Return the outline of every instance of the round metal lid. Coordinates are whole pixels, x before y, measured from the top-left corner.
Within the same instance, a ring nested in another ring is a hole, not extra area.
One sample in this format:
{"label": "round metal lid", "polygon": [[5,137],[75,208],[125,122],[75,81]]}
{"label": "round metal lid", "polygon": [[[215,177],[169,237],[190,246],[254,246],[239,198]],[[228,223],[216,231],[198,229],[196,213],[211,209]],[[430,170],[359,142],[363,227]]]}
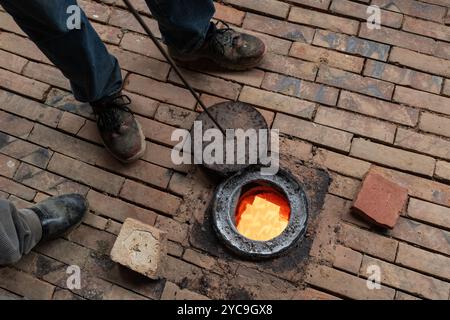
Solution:
{"label": "round metal lid", "polygon": [[[261,150],[265,145],[267,147],[269,134],[265,136],[267,144],[258,144],[258,147],[253,144],[250,144],[248,139],[245,140],[245,156],[240,158],[240,163],[237,163],[237,139],[232,134],[229,129],[241,129],[245,132],[249,133],[251,129],[259,133],[262,128],[268,132],[268,125],[261,113],[249,104],[241,102],[222,102],[209,107],[208,111],[227,133],[226,138],[221,133],[223,156],[221,162],[205,163],[203,156],[205,149],[209,146],[208,150],[211,150],[211,145],[216,140],[207,141],[203,140],[202,147],[202,153],[195,152],[195,142],[192,143],[192,152],[194,156],[195,163],[200,163],[206,168],[223,176],[228,176],[253,164],[254,157],[249,156],[250,149],[253,152],[258,148],[257,161],[259,164],[259,154],[267,154],[267,149]],[[202,138],[207,130],[212,129],[218,129],[204,111],[196,118],[197,130],[194,131],[195,123],[191,130],[191,136],[198,140],[198,124],[201,123]],[[225,161],[231,157],[229,153],[233,153],[234,162]],[[234,146],[233,151],[229,148],[231,141]]]}

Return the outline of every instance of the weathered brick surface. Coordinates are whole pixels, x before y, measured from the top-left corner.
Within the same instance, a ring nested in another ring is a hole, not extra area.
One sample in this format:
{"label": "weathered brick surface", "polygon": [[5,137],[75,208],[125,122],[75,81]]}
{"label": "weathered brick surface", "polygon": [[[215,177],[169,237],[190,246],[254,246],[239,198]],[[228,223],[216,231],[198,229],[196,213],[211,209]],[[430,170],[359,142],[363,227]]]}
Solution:
{"label": "weathered brick surface", "polygon": [[347,271],[354,274],[358,274],[362,262],[363,256],[361,253],[340,245],[337,245],[335,253],[335,258],[333,264],[334,267]]}
{"label": "weathered brick surface", "polygon": [[344,89],[349,90],[384,99],[389,100],[392,96],[394,89],[394,85],[386,82],[358,75],[353,73],[323,66],[322,66],[318,74],[317,81],[329,85]]}
{"label": "weathered brick surface", "polygon": [[279,129],[282,133],[295,136],[308,141],[340,150],[347,151],[349,150],[352,137],[352,134],[346,132],[316,124],[301,120],[282,114],[278,114],[275,119],[273,126],[274,129]]}
{"label": "weathered brick surface", "polygon": [[409,86],[416,89],[426,91],[433,93],[439,94],[442,86],[443,80],[441,77],[434,76],[409,69],[402,68],[373,60],[368,60],[365,66],[364,75],[387,81],[406,86]]}
{"label": "weathered brick surface", "polygon": [[400,105],[391,103],[346,91],[342,91],[339,101],[338,107],[359,113],[382,119],[401,124],[409,126],[414,126],[417,124],[419,117],[419,113],[417,110]]}
{"label": "weathered brick surface", "polygon": [[369,58],[385,61],[388,59],[389,46],[387,45],[343,34],[322,30],[318,30],[315,35],[313,44],[323,47],[345,52],[349,54],[354,54]]}
{"label": "weathered brick surface", "polygon": [[[363,4],[356,3],[351,1],[343,0],[333,0],[330,9],[332,11],[340,14],[357,18],[364,20],[367,20],[368,15],[367,10],[368,6]],[[401,27],[402,22],[403,18],[402,14],[386,10],[382,10],[382,15],[381,24],[387,26],[395,28]],[[362,1],[367,3],[370,1]]]}
{"label": "weathered brick surface", "polygon": [[[238,30],[261,38],[267,45],[268,55],[257,69],[237,72],[208,68],[204,70],[183,70],[208,106],[221,101],[239,100],[254,104],[270,125],[281,132],[280,149],[283,158],[292,162],[291,170],[298,165],[317,166],[328,172],[331,179],[323,209],[317,216],[312,213],[307,238],[312,244],[301,265],[283,264],[283,273],[270,260],[261,265],[222,256],[220,245],[215,251],[195,245],[193,232],[197,232],[197,221],[203,221],[215,183],[209,176],[189,165],[173,165],[171,133],[177,128],[189,129],[200,108],[121,0],[81,0],[81,5],[110,52],[118,58],[123,70],[124,91],[133,101],[131,107],[144,130],[148,149],[142,159],[128,166],[119,163],[104,149],[90,104],[76,101],[70,92],[69,81],[27,37],[4,10],[0,10],[0,198],[9,200],[21,209],[54,195],[75,191],[87,196],[91,208],[82,225],[65,238],[42,244],[15,266],[0,270],[0,296],[53,299],[201,299],[209,298],[298,299],[423,299],[448,298],[448,255],[450,192],[450,110],[450,37],[449,0],[217,0],[215,18],[230,24]],[[109,259],[109,253],[126,218],[138,219],[167,233],[169,262],[161,280],[152,280],[121,267]],[[350,208],[364,176],[372,166],[373,171],[407,189],[410,201],[394,230],[384,233],[352,213]],[[380,262],[384,275],[382,290],[367,290],[367,262]],[[82,290],[68,290],[66,268],[74,263],[82,268]],[[135,0],[135,4],[152,31],[162,43],[158,25],[143,0]],[[382,6],[381,29],[369,30],[367,26],[368,5]],[[305,185],[311,194],[315,187],[307,179]]]}
{"label": "weathered brick surface", "polygon": [[[372,162],[381,164],[403,170],[430,176],[433,176],[435,165],[435,160],[431,157],[394,148],[375,143],[362,139],[354,139],[352,144],[351,155]],[[389,153],[389,157],[385,156]]]}
{"label": "weathered brick surface", "polygon": [[408,205],[407,216],[408,216],[416,220],[419,220],[433,225],[440,226],[446,228],[450,228],[450,209],[446,207],[441,206],[428,202],[423,201],[418,199],[411,198]]}
{"label": "weathered brick surface", "polygon": [[335,106],[338,98],[338,90],[334,88],[319,84],[303,80],[274,73],[267,72],[265,75],[264,80],[262,84],[262,88],[279,93],[321,103]]}
{"label": "weathered brick surface", "polygon": [[395,259],[398,243],[396,240],[362,229],[352,226],[344,224],[339,233],[339,240],[346,246],[352,249],[378,257],[390,261],[394,261]]}
{"label": "weathered brick surface", "polygon": [[430,299],[447,299],[448,297],[449,284],[445,282],[426,276],[420,274],[409,270],[380,260],[365,256],[361,268],[361,273],[365,272],[370,265],[376,265],[380,267],[381,271],[381,281],[382,283],[408,292],[415,295]]}
{"label": "weathered brick surface", "polygon": [[370,118],[363,116],[356,115],[353,113],[330,108],[320,107],[317,111],[314,121],[321,124],[347,131],[363,136],[390,143],[394,141],[396,126],[389,123]]}
{"label": "weathered brick surface", "polygon": [[333,67],[350,71],[357,73],[360,73],[363,67],[364,61],[362,58],[357,57],[314,46],[299,42],[295,42],[292,46],[290,51],[290,55],[297,58],[314,62],[327,64]]}
{"label": "weathered brick surface", "polygon": [[[392,300],[395,294],[395,290],[387,287],[383,287],[379,290],[369,290],[364,279],[359,278],[326,266],[312,266],[308,273],[308,283],[317,287],[325,289],[325,290],[335,292],[342,296],[353,299],[370,300]],[[342,286],[342,282],[347,285]]]}

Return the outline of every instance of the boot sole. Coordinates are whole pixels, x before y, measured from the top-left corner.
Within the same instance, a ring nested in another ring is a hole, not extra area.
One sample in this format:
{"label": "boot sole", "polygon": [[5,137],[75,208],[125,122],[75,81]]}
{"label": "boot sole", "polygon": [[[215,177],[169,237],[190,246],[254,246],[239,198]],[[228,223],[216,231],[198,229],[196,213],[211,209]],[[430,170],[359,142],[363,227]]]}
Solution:
{"label": "boot sole", "polygon": [[218,61],[212,60],[205,57],[189,60],[190,59],[185,60],[177,58],[172,59],[179,65],[183,67],[192,67],[196,69],[201,67],[200,65],[202,62],[210,68],[212,66],[208,65],[212,63],[221,68],[233,71],[246,71],[254,68],[258,66],[261,62],[265,56],[268,49],[266,44],[264,50],[264,51],[260,58],[250,63],[243,65],[238,65],[229,63],[225,63]]}
{"label": "boot sole", "polygon": [[128,164],[136,161],[140,159],[144,154],[146,150],[145,136],[143,132],[142,128],[139,122],[136,120],[137,125],[141,141],[141,145],[142,145],[141,149],[137,154],[132,157],[128,159],[124,159],[117,156],[109,149],[102,139],[103,144],[108,152],[115,158],[121,162],[125,164]]}

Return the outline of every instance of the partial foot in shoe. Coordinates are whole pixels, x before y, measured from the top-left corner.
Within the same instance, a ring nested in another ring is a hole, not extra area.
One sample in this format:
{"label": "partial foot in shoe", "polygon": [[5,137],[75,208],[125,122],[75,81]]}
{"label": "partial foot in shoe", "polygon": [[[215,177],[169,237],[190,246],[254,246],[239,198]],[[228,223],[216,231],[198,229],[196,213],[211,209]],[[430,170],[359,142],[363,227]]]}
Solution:
{"label": "partial foot in shoe", "polygon": [[182,54],[169,47],[169,52],[175,61],[182,65],[187,65],[202,60],[208,60],[225,69],[238,71],[241,70],[247,70],[256,67],[262,60],[266,51],[266,46],[262,40],[254,36],[247,34],[238,32],[229,27],[224,22],[225,28],[218,29],[217,25],[212,25],[204,44],[199,50],[189,54]]}
{"label": "partial foot in shoe", "polygon": [[117,94],[91,104],[97,117],[97,123],[100,135],[106,148],[115,158],[124,163],[129,163],[137,160],[142,157],[146,148],[145,137],[140,125],[137,121],[128,107],[131,101],[128,97],[124,95]]}
{"label": "partial foot in shoe", "polygon": [[57,238],[67,233],[80,224],[84,216],[88,209],[88,204],[84,197],[78,194],[68,194],[66,195],[58,196],[47,199],[30,208],[34,212],[36,213],[41,223],[42,229],[42,236],[41,241],[49,240]]}

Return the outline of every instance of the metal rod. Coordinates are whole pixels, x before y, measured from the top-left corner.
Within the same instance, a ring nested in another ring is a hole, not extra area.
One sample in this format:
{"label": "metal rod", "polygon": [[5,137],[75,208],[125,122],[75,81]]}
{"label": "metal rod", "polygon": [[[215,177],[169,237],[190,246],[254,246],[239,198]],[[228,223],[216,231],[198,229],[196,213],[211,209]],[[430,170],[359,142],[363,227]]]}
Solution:
{"label": "metal rod", "polygon": [[166,51],[155,36],[153,34],[145,22],[137,11],[131,3],[127,0],[123,0],[126,5],[130,11],[138,21],[142,27],[151,39],[155,44],[161,53],[169,63],[175,71],[184,84],[195,98],[198,103],[199,103],[203,110],[208,116],[220,131],[226,136],[226,132],[211,114],[203,102],[184,76],[179,68],[171,57]]}

